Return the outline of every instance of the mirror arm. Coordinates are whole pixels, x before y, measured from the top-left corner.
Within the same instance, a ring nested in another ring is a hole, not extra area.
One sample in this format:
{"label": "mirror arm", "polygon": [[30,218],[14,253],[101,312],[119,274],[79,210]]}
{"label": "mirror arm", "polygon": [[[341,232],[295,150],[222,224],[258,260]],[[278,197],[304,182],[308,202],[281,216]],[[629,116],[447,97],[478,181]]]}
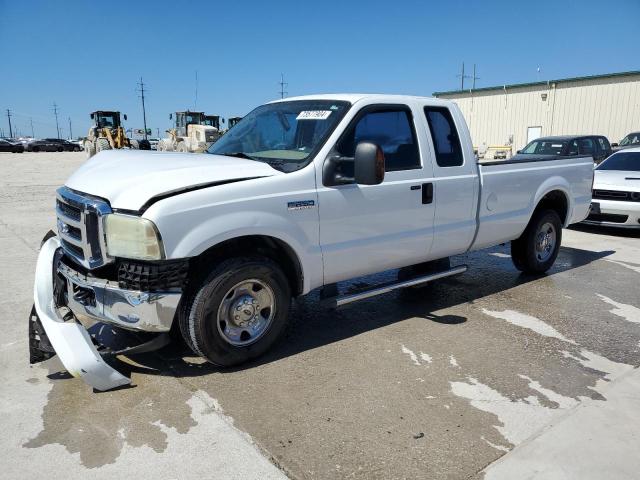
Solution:
{"label": "mirror arm", "polygon": [[339,164],[349,162],[354,163],[354,157],[346,157],[335,155],[327,158],[323,167],[323,184],[326,186],[335,186],[355,183],[355,178],[336,173],[337,168]]}

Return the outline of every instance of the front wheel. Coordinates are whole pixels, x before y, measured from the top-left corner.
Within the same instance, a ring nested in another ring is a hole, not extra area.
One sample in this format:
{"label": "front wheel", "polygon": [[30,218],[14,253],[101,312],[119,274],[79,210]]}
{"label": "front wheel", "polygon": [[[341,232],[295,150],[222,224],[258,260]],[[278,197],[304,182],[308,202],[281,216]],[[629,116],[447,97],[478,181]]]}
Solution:
{"label": "front wheel", "polygon": [[562,225],[561,220],[557,212],[553,210],[541,210],[535,212],[524,232],[519,238],[511,242],[511,254],[513,263],[517,269],[526,273],[538,274],[546,272],[553,264],[559,252],[562,236]]}
{"label": "front wheel", "polygon": [[214,364],[227,367],[244,363],[263,354],[278,340],[285,330],[288,319],[291,296],[291,291],[287,278],[280,267],[270,259],[263,257],[241,257],[229,259],[217,266],[194,292],[183,301],[183,307],[179,316],[179,325],[183,337],[192,350]]}

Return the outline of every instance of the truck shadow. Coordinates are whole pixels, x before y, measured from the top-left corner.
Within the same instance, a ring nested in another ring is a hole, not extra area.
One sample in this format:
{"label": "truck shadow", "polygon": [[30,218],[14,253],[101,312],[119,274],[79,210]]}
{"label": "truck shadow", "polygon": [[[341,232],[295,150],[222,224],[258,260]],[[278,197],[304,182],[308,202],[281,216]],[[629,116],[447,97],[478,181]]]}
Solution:
{"label": "truck shadow", "polygon": [[569,227],[569,229],[586,233],[618,237],[631,238],[640,238],[640,225],[635,229],[611,227],[582,224],[574,224]]}
{"label": "truck shadow", "polygon": [[[202,361],[192,353],[180,342],[176,342],[155,354],[139,355],[134,358],[138,366],[123,363],[115,367],[124,373],[138,372],[151,375],[172,375],[178,377],[188,377],[204,375],[215,372],[225,374],[253,368],[276,361],[412,318],[449,325],[453,328],[466,322],[467,318],[459,315],[434,313],[453,307],[474,302],[486,297],[527,284],[531,284],[586,265],[611,255],[614,251],[595,252],[567,247],[563,247],[553,268],[547,274],[534,276],[521,274],[513,266],[506,246],[498,246],[489,250],[453,257],[452,265],[467,263],[470,269],[466,274],[453,278],[441,280],[416,291],[398,291],[352,304],[338,309],[320,307],[318,290],[293,302],[290,316],[291,324],[285,337],[270,351],[258,359],[238,367],[223,369]],[[354,280],[360,286],[388,281],[396,276],[396,270]]]}

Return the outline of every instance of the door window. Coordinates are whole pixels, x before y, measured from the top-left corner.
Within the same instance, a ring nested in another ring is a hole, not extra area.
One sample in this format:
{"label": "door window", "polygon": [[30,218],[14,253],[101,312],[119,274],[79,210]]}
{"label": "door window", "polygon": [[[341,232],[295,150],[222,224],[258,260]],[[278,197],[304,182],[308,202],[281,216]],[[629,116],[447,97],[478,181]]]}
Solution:
{"label": "door window", "polygon": [[578,140],[578,146],[579,154],[584,155],[593,155],[595,152],[595,146],[593,140],[590,138],[583,138]]}
{"label": "door window", "polygon": [[421,164],[417,142],[411,114],[408,108],[398,107],[387,107],[366,112],[349,129],[339,142],[338,150],[341,155],[348,157],[353,157],[358,143],[363,142],[372,142],[382,148],[385,156],[385,168],[386,172],[420,168]]}
{"label": "door window", "polygon": [[445,107],[426,107],[424,109],[435,150],[436,161],[439,167],[453,167],[463,165],[463,157],[462,150],[458,134],[449,109]]}

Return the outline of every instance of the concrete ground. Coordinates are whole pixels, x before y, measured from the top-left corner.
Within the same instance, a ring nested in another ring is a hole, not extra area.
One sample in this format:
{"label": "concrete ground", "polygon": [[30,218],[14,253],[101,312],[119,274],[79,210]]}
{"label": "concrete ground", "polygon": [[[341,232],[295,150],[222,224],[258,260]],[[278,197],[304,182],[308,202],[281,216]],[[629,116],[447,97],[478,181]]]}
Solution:
{"label": "concrete ground", "polygon": [[55,226],[53,192],[84,159],[83,153],[42,153],[38,154],[0,154],[0,279],[0,428],[0,478],[69,478],[131,474],[159,478],[385,478],[459,479],[464,478],[632,478],[639,468],[638,410],[640,395],[640,235],[592,228],[564,230],[563,248],[550,274],[535,279],[519,275],[512,265],[506,245],[452,259],[454,264],[468,263],[470,272],[454,279],[442,281],[414,295],[391,293],[334,311],[319,307],[315,293],[297,301],[292,310],[292,325],[285,339],[263,359],[234,370],[218,370],[176,346],[155,354],[121,360],[119,368],[131,375],[135,388],[95,394],[83,382],[65,375],[56,359],[29,368],[26,321],[31,305],[33,274],[38,245],[46,230]]}

